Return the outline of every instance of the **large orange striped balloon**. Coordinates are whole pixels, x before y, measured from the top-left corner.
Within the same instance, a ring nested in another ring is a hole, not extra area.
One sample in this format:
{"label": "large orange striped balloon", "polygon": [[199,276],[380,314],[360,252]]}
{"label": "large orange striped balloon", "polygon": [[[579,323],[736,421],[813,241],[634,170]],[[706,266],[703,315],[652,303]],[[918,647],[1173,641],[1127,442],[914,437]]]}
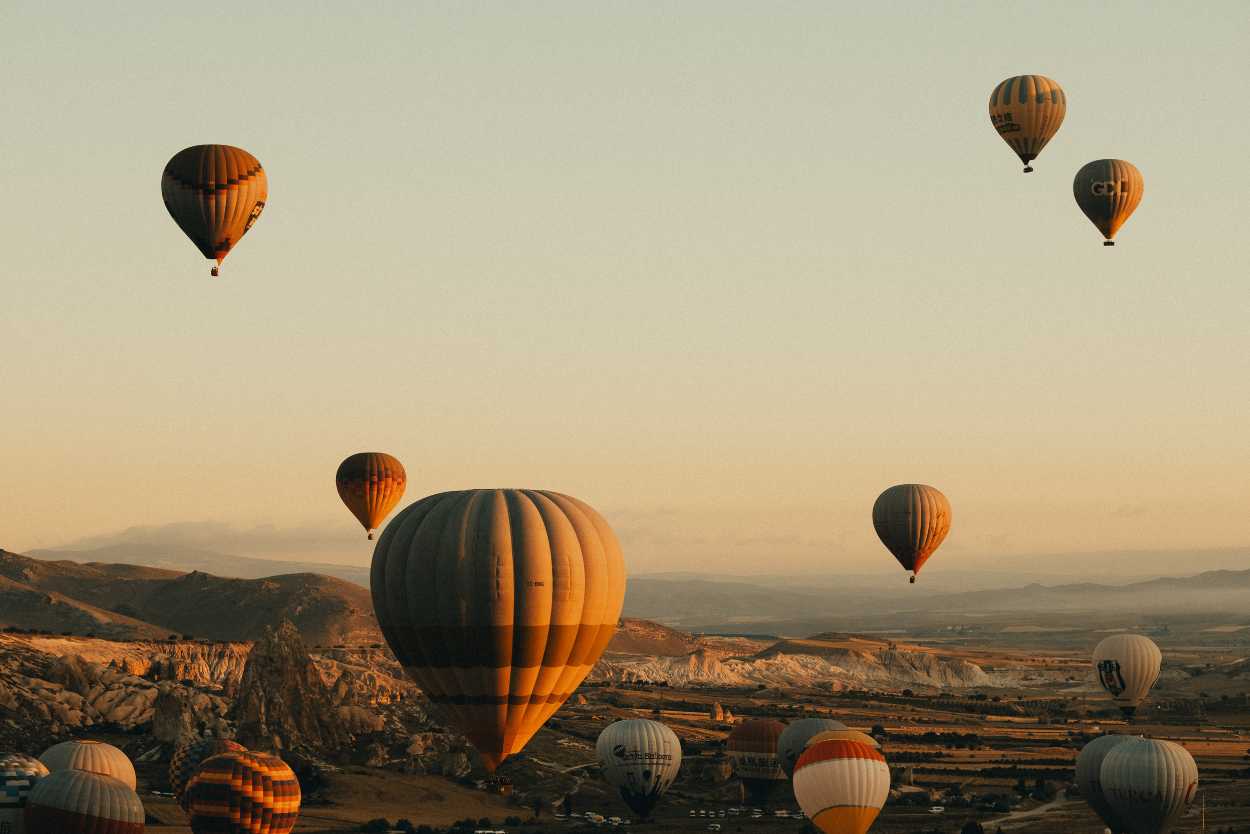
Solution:
{"label": "large orange striped balloon", "polygon": [[832,740],[810,745],[796,763],[793,779],[795,797],[813,824],[826,834],[865,834],[874,822],[886,800],[890,789],[890,772],[883,755],[873,747],[859,742]]}
{"label": "large orange striped balloon", "polygon": [[743,784],[752,800],[757,803],[766,803],[787,779],[780,755],[780,739],[786,726],[778,721],[766,719],[752,719],[735,726],[726,741],[726,753],[733,762],[735,772]]}
{"label": "large orange striped balloon", "polygon": [[383,635],[409,675],[475,745],[489,770],[522,747],[573,692],[603,652],[617,627],[625,591],[625,569],[619,545],[607,522],[585,502],[554,492],[512,489],[483,489],[433,494],[408,507],[387,524],[376,545],[371,571],[372,600]]}
{"label": "large orange striped balloon", "polygon": [[190,816],[190,826],[194,834],[289,834],[298,820],[301,800],[300,784],[289,766],[276,756],[248,751],[232,751],[206,759],[186,788],[187,809]]}
{"label": "large orange striped balloon", "polygon": [[1077,172],[1073,184],[1074,196],[1079,207],[1104,236],[1104,246],[1113,246],[1116,233],[1132,214],[1141,201],[1144,191],[1144,180],[1140,171],[1128,161],[1114,159],[1100,159],[1086,164]]}
{"label": "large orange striped balloon", "polygon": [[374,532],[403,496],[406,485],[406,473],[400,461],[391,455],[378,452],[352,454],[339,465],[336,475],[336,486],[341,499],[366,530],[370,540],[374,539]]}
{"label": "large orange striped balloon", "polygon": [[951,509],[946,497],[934,487],[921,484],[904,484],[890,487],[877,498],[872,511],[873,525],[880,539],[905,569],[913,572],[910,582],[914,581],[924,563],[942,543],[950,529]]}
{"label": "large orange striped balloon", "polygon": [[179,804],[186,810],[186,788],[190,780],[203,762],[213,756],[228,752],[237,752],[246,751],[245,747],[231,740],[219,738],[206,738],[186,744],[178,748],[172,757],[169,770],[169,779],[171,790]]}
{"label": "large orange striped balloon", "polygon": [[32,834],[140,834],[144,831],[145,811],[134,789],[116,779],[101,774],[77,770],[61,770],[41,779],[30,793],[25,812],[26,830]]}
{"label": "large orange striped balloon", "polygon": [[1051,79],[1038,75],[1022,75],[1006,79],[994,88],[989,101],[989,109],[992,125],[1025,165],[1024,173],[1033,171],[1029,164],[1055,135],[1062,123],[1066,112],[1066,97],[1061,87]]}
{"label": "large orange striped balloon", "polygon": [[267,201],[267,177],[259,161],[245,150],[227,145],[200,145],[184,149],[169,160],[162,175],[161,188],[165,205],[173,219],[205,257],[217,261],[210,274],[216,276],[221,262],[258,219]]}

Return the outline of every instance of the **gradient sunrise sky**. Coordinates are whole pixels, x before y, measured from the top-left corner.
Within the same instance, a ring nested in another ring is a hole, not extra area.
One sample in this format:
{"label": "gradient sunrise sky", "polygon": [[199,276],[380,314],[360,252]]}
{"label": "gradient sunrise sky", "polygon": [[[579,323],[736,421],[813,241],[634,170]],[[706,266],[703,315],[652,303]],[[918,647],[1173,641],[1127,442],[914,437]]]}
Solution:
{"label": "gradient sunrise sky", "polygon": [[[65,4],[11,0],[0,6],[0,63],[5,90],[0,177],[4,259],[0,282],[0,546],[21,552],[142,526],[197,522],[233,528],[232,553],[283,535],[334,561],[367,561],[371,550],[332,487],[335,465],[354,450],[389,450],[408,466],[410,499],[452,487],[529,486],[567,491],[595,505],[620,531],[631,569],[830,570],[890,567],[868,516],[879,490],[907,480],[938,485],[955,506],[952,536],[931,565],[1026,562],[1029,553],[1250,545],[1250,236],[1246,235],[1250,117],[1244,102],[1250,22],[1244,3],[772,3],[694,2]],[[169,218],[158,193],[161,167],[181,147],[212,142],[240,145],[261,158],[270,178],[270,203],[217,278]],[[985,104],[995,83],[1017,73],[1048,74],[1067,90],[1068,118],[1029,176],[990,126]],[[1073,204],[1070,180],[1082,163],[1107,156],[1132,160],[1145,174],[1145,200],[1110,250]]]}

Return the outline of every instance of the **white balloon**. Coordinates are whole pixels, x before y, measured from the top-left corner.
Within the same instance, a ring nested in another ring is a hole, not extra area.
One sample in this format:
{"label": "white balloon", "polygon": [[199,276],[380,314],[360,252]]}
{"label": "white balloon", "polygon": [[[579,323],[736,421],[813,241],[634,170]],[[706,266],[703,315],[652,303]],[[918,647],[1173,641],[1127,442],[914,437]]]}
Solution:
{"label": "white balloon", "polygon": [[1093,665],[1100,684],[1111,696],[1127,717],[1131,718],[1157,680],[1160,672],[1162,656],[1158,646],[1148,638],[1140,635],[1120,634],[1104,638],[1093,651]]}
{"label": "white balloon", "polygon": [[1104,758],[1100,771],[1102,791],[1112,809],[1130,834],[1167,834],[1194,799],[1198,783],[1198,770],[1193,758],[1185,748],[1172,742],[1142,738],[1133,738],[1114,747]]}
{"label": "white balloon", "polygon": [[670,728],[659,722],[642,719],[616,721],[601,732],[596,745],[596,754],[607,782],[618,789],[627,805],[642,817],[647,817],[658,800],[669,788],[678,775],[682,759],[680,741]]}

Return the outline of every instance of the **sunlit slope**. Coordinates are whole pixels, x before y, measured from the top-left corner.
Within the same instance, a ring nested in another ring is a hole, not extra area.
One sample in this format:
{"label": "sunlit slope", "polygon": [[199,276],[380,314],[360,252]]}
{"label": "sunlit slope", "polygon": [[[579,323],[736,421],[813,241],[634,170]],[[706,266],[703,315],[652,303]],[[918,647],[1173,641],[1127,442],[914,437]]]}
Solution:
{"label": "sunlit slope", "polygon": [[288,574],[260,579],[230,579],[199,572],[185,573],[137,566],[39,561],[0,550],[0,577],[8,581],[0,589],[10,603],[0,607],[0,625],[84,634],[94,632],[115,637],[150,638],[176,633],[217,640],[248,640],[286,619],[294,623],[307,641],[315,645],[380,642],[367,589],[333,577],[309,573]]}

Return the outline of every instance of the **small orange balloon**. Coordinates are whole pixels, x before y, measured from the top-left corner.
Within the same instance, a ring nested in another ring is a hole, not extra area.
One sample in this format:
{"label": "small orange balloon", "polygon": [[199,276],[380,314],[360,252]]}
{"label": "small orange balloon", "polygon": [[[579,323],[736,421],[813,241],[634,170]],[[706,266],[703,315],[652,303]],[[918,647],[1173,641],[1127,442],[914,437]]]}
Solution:
{"label": "small orange balloon", "polygon": [[399,460],[388,454],[378,452],[362,453],[350,455],[339,466],[336,475],[336,486],[341,499],[366,530],[371,541],[374,537],[374,532],[403,496],[406,485],[406,472]]}

